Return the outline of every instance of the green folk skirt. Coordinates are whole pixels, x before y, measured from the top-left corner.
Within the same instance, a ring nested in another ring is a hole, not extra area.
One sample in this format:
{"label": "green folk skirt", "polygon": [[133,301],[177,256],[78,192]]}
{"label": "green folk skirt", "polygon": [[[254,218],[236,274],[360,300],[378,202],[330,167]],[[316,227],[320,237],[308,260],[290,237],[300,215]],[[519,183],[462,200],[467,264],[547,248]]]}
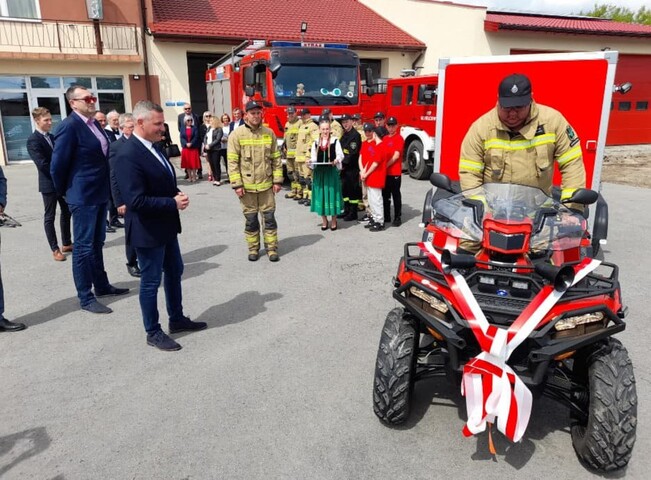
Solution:
{"label": "green folk skirt", "polygon": [[310,210],[322,216],[331,216],[341,214],[344,204],[343,200],[341,182],[339,172],[335,166],[327,165],[315,165],[313,172],[313,181],[311,206]]}

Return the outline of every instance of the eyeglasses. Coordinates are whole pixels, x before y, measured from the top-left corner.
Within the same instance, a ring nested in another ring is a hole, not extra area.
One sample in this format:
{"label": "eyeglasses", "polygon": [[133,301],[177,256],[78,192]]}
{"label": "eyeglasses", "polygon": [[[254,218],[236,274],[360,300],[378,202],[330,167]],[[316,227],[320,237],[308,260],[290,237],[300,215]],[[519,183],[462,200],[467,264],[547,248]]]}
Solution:
{"label": "eyeglasses", "polygon": [[83,101],[88,104],[92,103],[96,103],[98,99],[94,96],[85,96],[87,97],[77,98],[73,98],[74,101]]}
{"label": "eyeglasses", "polygon": [[184,110],[191,110],[191,107],[185,107]]}
{"label": "eyeglasses", "polygon": [[212,115],[205,115],[204,118],[212,118]]}

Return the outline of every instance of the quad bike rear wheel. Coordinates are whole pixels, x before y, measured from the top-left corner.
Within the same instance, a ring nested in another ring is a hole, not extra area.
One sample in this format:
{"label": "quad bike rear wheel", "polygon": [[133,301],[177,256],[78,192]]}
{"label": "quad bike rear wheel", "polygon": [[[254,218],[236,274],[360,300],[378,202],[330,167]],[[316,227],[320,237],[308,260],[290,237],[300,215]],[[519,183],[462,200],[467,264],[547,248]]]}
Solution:
{"label": "quad bike rear wheel", "polygon": [[573,446],[579,459],[591,469],[603,472],[618,470],[626,466],[630,460],[636,437],[637,411],[637,400],[635,380],[632,364],[627,351],[618,340],[611,338],[588,355],[584,362],[579,362],[578,368],[588,389],[583,402],[587,412],[587,419],[580,420],[572,426],[571,432]]}
{"label": "quad bike rear wheel", "polygon": [[389,312],[386,318],[381,337],[377,355],[373,392],[374,412],[382,422],[392,425],[397,425],[405,422],[409,416],[411,400],[416,371],[418,332],[417,321],[401,308],[395,308]]}

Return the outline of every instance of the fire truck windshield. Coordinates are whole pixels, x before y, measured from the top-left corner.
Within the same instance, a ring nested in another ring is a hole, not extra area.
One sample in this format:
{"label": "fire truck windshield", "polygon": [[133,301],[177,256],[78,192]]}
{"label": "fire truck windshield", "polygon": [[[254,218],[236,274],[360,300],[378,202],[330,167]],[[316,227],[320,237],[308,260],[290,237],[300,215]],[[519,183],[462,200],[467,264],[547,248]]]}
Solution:
{"label": "fire truck windshield", "polygon": [[275,72],[273,77],[275,98],[278,105],[356,105],[358,101],[358,70],[355,66],[319,65],[284,65]]}

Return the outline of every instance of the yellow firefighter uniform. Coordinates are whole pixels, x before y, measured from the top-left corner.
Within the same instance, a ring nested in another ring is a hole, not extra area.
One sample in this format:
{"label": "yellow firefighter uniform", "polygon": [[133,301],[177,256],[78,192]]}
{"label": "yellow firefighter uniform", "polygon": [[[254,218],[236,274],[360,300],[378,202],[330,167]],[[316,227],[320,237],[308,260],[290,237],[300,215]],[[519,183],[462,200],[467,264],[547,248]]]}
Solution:
{"label": "yellow firefighter uniform", "polygon": [[290,178],[291,184],[291,192],[285,195],[286,198],[292,198],[296,197],[301,188],[299,180],[299,172],[296,166],[296,151],[299,129],[301,123],[299,118],[295,118],[295,122],[287,122],[285,125],[285,131],[284,135],[286,151],[286,165],[288,177]]}
{"label": "yellow firefighter uniform", "polygon": [[311,153],[311,148],[312,142],[318,138],[318,126],[311,118],[306,121],[302,121],[297,138],[296,157],[296,162],[300,175],[300,180],[301,190],[298,192],[297,197],[305,199],[307,204],[311,197],[311,184],[312,170],[308,167],[308,163]]}
{"label": "yellow firefighter uniform", "polygon": [[282,185],[283,181],[282,165],[279,151],[276,146],[276,137],[272,130],[261,125],[256,130],[246,124],[237,128],[229,135],[227,155],[229,180],[233,189],[243,188],[245,192],[240,199],[245,219],[245,227],[244,232],[250,254],[257,254],[260,247],[260,229],[259,214],[262,218],[264,244],[270,259],[272,254],[277,255],[277,225],[275,217],[275,199],[272,184]]}
{"label": "yellow firefighter uniform", "polygon": [[530,114],[524,126],[517,132],[513,132],[500,121],[496,108],[486,113],[473,123],[462,142],[459,167],[460,183],[463,191],[490,182],[519,184],[537,187],[550,194],[553,180],[554,162],[558,164],[562,177],[562,190],[561,199],[569,198],[576,189],[585,187],[586,177],[579,137],[560,112],[543,105],[538,105],[532,101]]}

